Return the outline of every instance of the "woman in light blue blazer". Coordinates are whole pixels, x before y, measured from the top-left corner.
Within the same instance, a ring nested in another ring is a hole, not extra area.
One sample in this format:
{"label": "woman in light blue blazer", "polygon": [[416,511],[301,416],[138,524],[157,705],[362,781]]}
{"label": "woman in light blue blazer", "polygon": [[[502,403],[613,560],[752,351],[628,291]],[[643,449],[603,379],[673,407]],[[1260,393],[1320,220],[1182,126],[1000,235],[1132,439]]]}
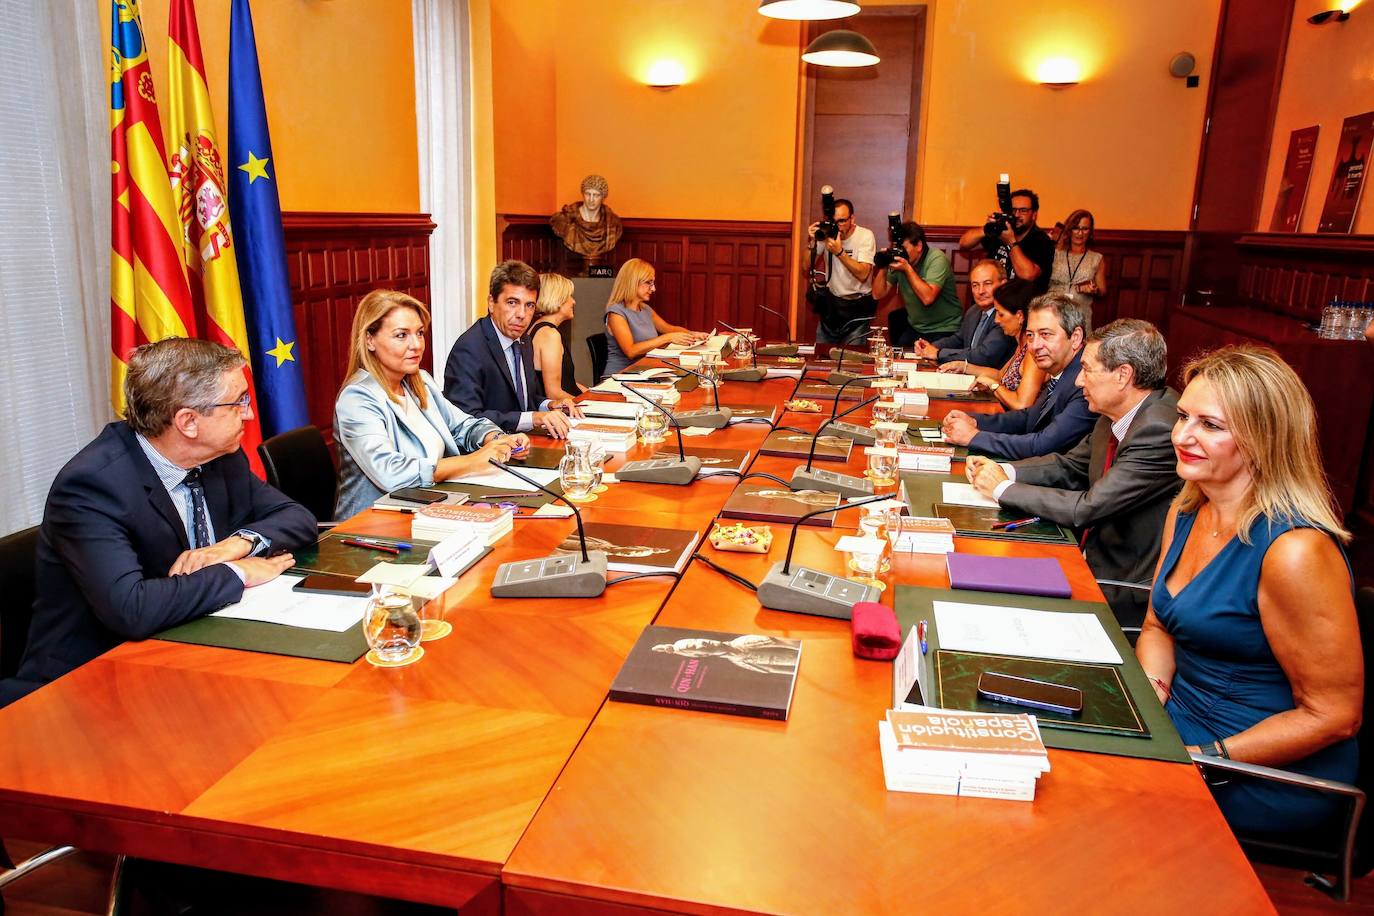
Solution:
{"label": "woman in light blue blazer", "polygon": [[368,507],[385,493],[404,487],[421,487],[486,469],[489,458],[506,462],[513,452],[529,447],[527,435],[505,435],[492,421],[470,416],[447,400],[431,376],[420,368],[430,316],[426,307],[413,297],[392,290],[374,290],[363,298],[354,317],[348,371],[336,403],[334,427],[340,460],[340,490],[334,517],[344,519]]}

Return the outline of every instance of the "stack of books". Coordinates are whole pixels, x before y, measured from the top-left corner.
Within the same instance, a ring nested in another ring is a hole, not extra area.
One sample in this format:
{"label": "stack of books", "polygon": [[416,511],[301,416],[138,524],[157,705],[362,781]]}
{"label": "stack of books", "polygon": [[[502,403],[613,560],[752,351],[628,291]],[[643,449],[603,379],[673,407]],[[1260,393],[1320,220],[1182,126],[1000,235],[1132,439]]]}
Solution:
{"label": "stack of books", "polygon": [[898,402],[904,413],[910,408],[924,410],[929,408],[929,397],[927,391],[921,388],[897,388],[892,391],[892,399]]}
{"label": "stack of books", "polygon": [[510,510],[489,506],[463,506],[432,505],[414,514],[412,520],[412,538],[439,541],[458,533],[469,532],[484,545],[491,546],[513,530],[513,514]]}
{"label": "stack of books", "polygon": [[921,471],[947,474],[951,473],[951,463],[955,452],[954,448],[937,445],[914,445],[898,444],[898,469],[906,471]]}
{"label": "stack of books", "polygon": [[568,434],[570,439],[597,442],[609,451],[624,452],[635,446],[636,440],[636,433],[634,421],[624,420],[599,419],[594,421],[582,420],[573,425]]}
{"label": "stack of books", "polygon": [[938,554],[948,554],[954,551],[953,538],[956,530],[948,519],[910,516],[902,516],[893,549],[899,552]]}
{"label": "stack of books", "polygon": [[1033,799],[1039,774],[1050,771],[1050,763],[1034,715],[953,711],[921,706],[909,706],[901,710],[889,710],[885,721],[879,723],[879,738],[887,790],[1029,801]]}
{"label": "stack of books", "polygon": [[[621,383],[624,387],[633,388],[635,392],[644,396],[665,407],[669,407],[679,401],[680,395],[674,384],[669,382],[643,382],[632,381]],[[633,394],[625,393],[626,401],[643,402]]]}

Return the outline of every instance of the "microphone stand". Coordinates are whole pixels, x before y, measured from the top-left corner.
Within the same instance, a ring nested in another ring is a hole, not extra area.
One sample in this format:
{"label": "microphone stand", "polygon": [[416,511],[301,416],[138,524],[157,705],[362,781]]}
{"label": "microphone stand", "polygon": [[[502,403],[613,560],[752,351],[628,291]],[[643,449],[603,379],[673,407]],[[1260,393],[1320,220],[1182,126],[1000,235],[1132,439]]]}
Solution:
{"label": "microphone stand", "polygon": [[[676,414],[676,418],[685,426],[694,426],[715,429],[720,429],[728,424],[732,416],[730,408],[721,406],[719,401],[718,384],[712,388],[714,403],[714,409],[709,408],[686,411]],[[676,367],[700,380],[705,380],[705,376],[694,370],[680,365]]]}
{"label": "microphone stand", "polygon": [[756,352],[766,356],[795,356],[799,349],[797,343],[790,340],[791,329],[789,319],[780,313],[759,303],[756,309],[773,315],[781,319],[786,329],[789,339],[783,343],[765,346],[756,348]]}
{"label": "microphone stand", "polygon": [[[813,437],[805,465],[796,469],[789,485],[793,490],[804,489],[813,489],[839,493],[846,497],[867,497],[874,493],[873,482],[864,477],[827,470],[813,469],[812,465],[819,438],[826,428],[833,425],[840,426],[837,422],[840,418],[871,404],[877,400],[875,396],[848,409],[839,415],[823,422]],[[844,430],[853,429],[866,434],[870,444],[876,440],[871,431],[853,424],[843,424]]]}
{"label": "microphone stand", "polygon": [[784,560],[775,564],[757,588],[760,605],[767,608],[846,619],[851,618],[854,603],[877,600],[880,593],[876,588],[806,567],[798,566],[794,572],[790,564],[799,527],[808,518],[884,500],[890,497],[879,495],[846,504],[814,510],[801,516],[794,522]]}
{"label": "microphone stand", "polygon": [[[752,366],[723,370],[719,375],[720,379],[732,381],[761,382],[767,375],[767,369],[758,367],[756,349],[751,348]],[[717,323],[739,337],[748,338],[752,336],[733,327],[722,320],[717,319]]]}
{"label": "microphone stand", "polygon": [[490,591],[494,597],[533,598],[597,597],[606,587],[607,555],[604,551],[588,551],[583,521],[578,507],[564,496],[549,489],[528,476],[494,459],[488,459],[491,464],[571,507],[575,518],[581,555],[555,554],[539,559],[504,563],[498,566]]}
{"label": "microphone stand", "polygon": [[679,459],[675,462],[671,459],[656,458],[627,461],[615,472],[618,480],[629,482],[639,482],[687,485],[695,480],[701,469],[701,460],[698,456],[686,456],[682,438],[682,424],[667,410],[647,396],[629,386],[625,386],[625,390],[630,391],[665,416],[676,432]]}
{"label": "microphone stand", "polygon": [[835,415],[840,400],[844,390],[851,385],[863,382],[870,382],[880,377],[876,375],[856,376],[845,374],[847,380],[840,383],[831,383],[839,386],[833,399],[831,419],[835,419]]}

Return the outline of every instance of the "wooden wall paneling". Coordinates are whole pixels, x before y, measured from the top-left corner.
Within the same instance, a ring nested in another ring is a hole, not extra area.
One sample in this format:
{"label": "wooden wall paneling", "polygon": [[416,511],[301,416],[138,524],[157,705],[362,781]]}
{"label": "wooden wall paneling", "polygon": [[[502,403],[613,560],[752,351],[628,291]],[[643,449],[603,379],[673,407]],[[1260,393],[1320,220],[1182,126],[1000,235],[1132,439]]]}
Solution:
{"label": "wooden wall paneling", "polygon": [[[346,368],[352,319],[358,301],[372,289],[386,287],[398,289],[435,308],[454,305],[430,303],[429,255],[428,240],[435,226],[427,214],[284,212],[283,217],[289,281],[299,341],[296,350],[304,373],[309,421],[320,428],[331,443],[334,402]],[[425,369],[432,371],[434,354],[426,352]]]}

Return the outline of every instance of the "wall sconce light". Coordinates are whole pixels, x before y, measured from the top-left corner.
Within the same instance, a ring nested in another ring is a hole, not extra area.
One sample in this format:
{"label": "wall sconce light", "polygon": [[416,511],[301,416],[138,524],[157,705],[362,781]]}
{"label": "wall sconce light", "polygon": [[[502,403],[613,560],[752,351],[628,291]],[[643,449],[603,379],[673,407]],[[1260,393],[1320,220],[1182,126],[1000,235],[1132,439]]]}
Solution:
{"label": "wall sconce light", "polygon": [[1350,11],[1360,4],[1360,0],[1342,0],[1332,8],[1310,16],[1307,20],[1308,24],[1319,25],[1329,22],[1344,22],[1350,18]]}
{"label": "wall sconce light", "polygon": [[1037,69],[1037,78],[1041,85],[1058,89],[1078,84],[1081,76],[1081,66],[1075,61],[1066,57],[1053,57],[1043,61]]}
{"label": "wall sconce light", "polygon": [[650,87],[663,90],[673,89],[683,84],[686,80],[686,72],[682,64],[674,60],[665,59],[653,62],[647,72],[645,81]]}
{"label": "wall sconce light", "polygon": [[855,15],[860,12],[859,3],[854,0],[760,0],[758,10],[760,14],[772,18],[801,21],[806,20],[825,20],[843,18]]}
{"label": "wall sconce light", "polygon": [[839,67],[855,67],[870,66],[879,63],[880,59],[874,46],[867,38],[855,31],[838,29],[824,33],[811,42],[802,54],[802,59],[806,62],[822,66]]}

